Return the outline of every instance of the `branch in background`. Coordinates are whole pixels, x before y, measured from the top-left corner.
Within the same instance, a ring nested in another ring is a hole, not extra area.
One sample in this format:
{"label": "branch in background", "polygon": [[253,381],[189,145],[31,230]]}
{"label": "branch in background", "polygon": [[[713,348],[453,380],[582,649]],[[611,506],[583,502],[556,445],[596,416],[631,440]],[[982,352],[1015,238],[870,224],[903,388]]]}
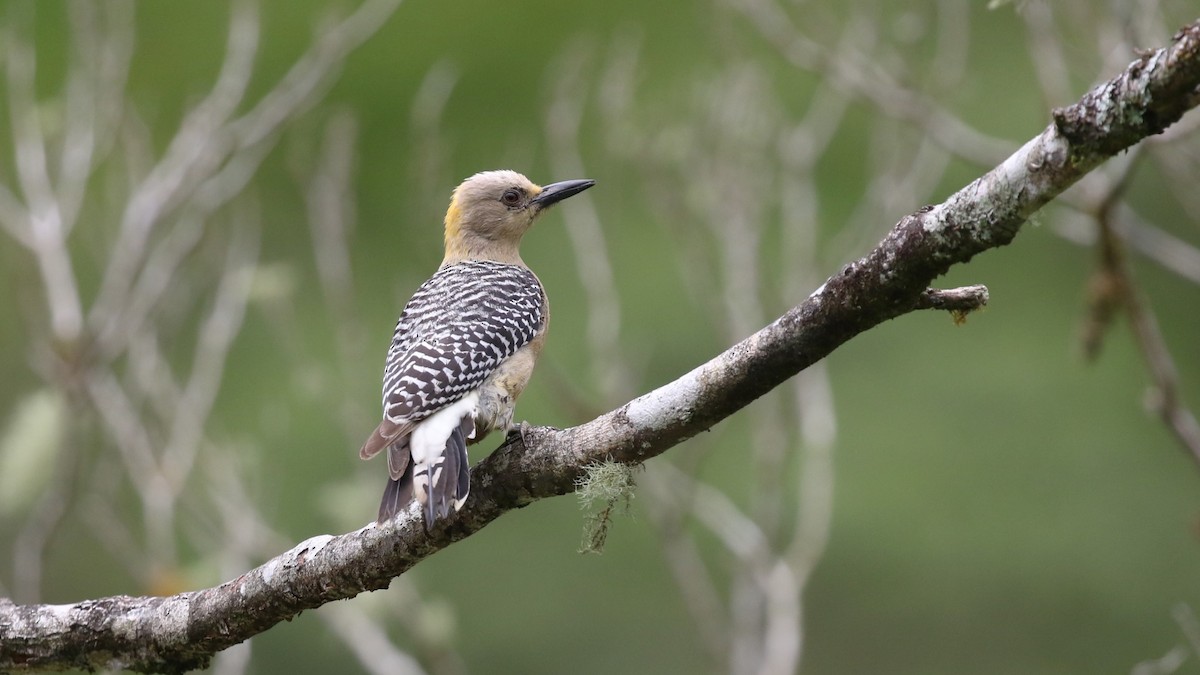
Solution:
{"label": "branch in background", "polygon": [[[329,22],[310,48],[257,103],[247,97],[246,85],[253,76],[260,29],[254,0],[242,0],[230,12],[225,53],[212,89],[184,117],[161,153],[128,98],[126,83],[135,40],[133,2],[70,3],[70,53],[61,94],[39,99],[35,87],[39,52],[32,43],[32,2],[5,7],[5,79],[16,159],[13,188],[0,182],[0,229],[28,251],[42,280],[43,300],[22,322],[32,327],[35,366],[49,387],[72,395],[75,417],[99,422],[90,429],[108,437],[118,461],[96,461],[87,453],[97,443],[62,442],[47,489],[41,491],[14,544],[12,586],[19,601],[36,602],[41,595],[43,558],[64,514],[74,510],[88,525],[86,532],[150,593],[173,594],[185,583],[176,553],[184,549],[219,558],[222,579],[240,572],[291,543],[281,538],[242,536],[249,524],[263,521],[252,502],[242,504],[235,519],[206,521],[252,473],[244,464],[221,478],[224,493],[208,504],[192,480],[196,468],[233,462],[242,448],[212,441],[205,429],[225,371],[225,360],[240,329],[257,261],[256,207],[246,187],[285,129],[321,99],[349,53],[380,28],[402,0],[365,0],[340,21]],[[88,278],[92,261],[69,240],[73,233],[86,241],[107,242],[99,259],[104,289],[90,306],[75,287],[75,277]],[[104,185],[103,199],[124,209],[109,232],[102,208],[81,212],[82,203]],[[247,646],[224,652],[214,667],[225,675],[244,672],[250,652]],[[130,526],[119,513],[120,495],[131,492],[140,498],[142,524]],[[360,604],[345,611],[357,624],[373,621]],[[205,313],[196,326],[179,326],[179,316]],[[347,168],[340,162],[322,174],[327,180]],[[217,255],[224,235],[229,239],[224,265]],[[316,249],[327,254],[332,241],[325,237]],[[346,314],[346,304],[330,298],[330,306]],[[194,339],[175,340],[181,332],[195,330]],[[181,375],[172,361],[192,365]],[[384,634],[371,642],[381,648]],[[317,189],[318,199],[332,191]]]}
{"label": "branch in background", "polygon": [[[665,189],[650,190],[660,221],[670,223],[681,271],[694,298],[705,303],[714,328],[734,340],[750,333],[767,320],[766,304],[784,305],[820,281],[811,272],[825,267],[818,258],[819,201],[815,166],[824,156],[846,112],[846,98],[824,86],[797,123],[754,64],[741,62],[695,83],[692,109],[677,112],[669,126],[639,124],[632,103],[639,98],[630,74],[636,71],[638,47],[627,38],[616,44],[601,89],[607,130],[630,165],[640,167],[638,181],[644,185],[688,185],[682,196]],[[649,464],[641,479],[647,512],[663,547],[664,555],[713,667],[736,673],[793,673],[800,667],[804,584],[820,556],[831,516],[832,456],[836,424],[823,367],[802,372],[792,386],[749,410],[750,446],[739,479],[749,486],[754,500],[745,511],[696,475],[715,443],[695,444],[681,461]],[[570,126],[579,116],[581,56],[567,60],[546,125],[552,130]],[[620,349],[607,329],[589,351],[593,372],[638,372],[628,347]],[[704,517],[715,498],[729,517],[762,532],[763,545],[746,550],[713,526],[723,521]],[[594,246],[572,236],[581,276],[590,294],[613,296],[611,276],[595,275]],[[784,271],[780,279],[764,271],[763,259],[777,254],[758,250],[778,226],[771,195],[776,192],[788,215],[777,250]],[[719,546],[719,560],[709,565],[695,540],[710,530]],[[631,394],[616,396],[617,387],[602,387],[607,401],[627,400]],[[554,149],[575,146],[574,137],[552,139]],[[788,455],[799,454],[796,472],[787,470]],[[588,472],[588,486],[610,470]],[[711,568],[719,568],[731,581],[723,584]],[[679,138],[706,139],[701,143],[671,143]],[[568,228],[578,208],[567,209]],[[593,306],[592,321],[606,321]]]}
{"label": "branch in background", "polygon": [[[848,97],[869,102],[882,113],[917,127],[930,139],[948,151],[972,163],[985,166],[1000,160],[1012,151],[1012,144],[979,131],[925,95],[901,84],[901,79],[888,72],[875,55],[862,52],[863,45],[874,45],[878,41],[862,32],[870,30],[870,21],[856,21],[847,33],[853,39],[843,41],[838,49],[828,49],[803,31],[782,3],[772,0],[739,0],[733,5],[746,15],[763,37],[792,65],[802,70],[821,74],[824,80]],[[963,61],[950,56],[948,61]],[[941,15],[952,15],[944,10]]]}
{"label": "branch in background", "polygon": [[[0,670],[63,667],[175,671],[205,666],[213,655],[309,608],[384,587],[426,557],[478,531],[503,514],[543,498],[569,493],[588,464],[606,459],[636,465],[709,428],[864,331],[917,308],[928,285],[954,264],[966,262],[982,251],[1008,244],[1031,214],[1111,156],[1176,121],[1196,101],[1200,79],[1200,24],[1199,20],[1178,33],[1170,46],[1142,56],[1120,75],[1092,91],[1077,105],[1055,113],[1070,133],[1053,124],[1000,165],[937,206],[924,208],[902,219],[871,253],[841,269],[804,301],[767,326],[695,370],[588,423],[568,429],[525,427],[474,468],[473,495],[462,511],[426,532],[415,505],[382,526],[371,525],[341,536],[315,536],[261,566],[218,587],[166,597],[116,596],[66,605],[18,605],[0,599]],[[1102,98],[1107,104],[1105,114],[1090,119],[1086,113]]]}
{"label": "branch in background", "polygon": [[[821,281],[812,272],[827,267],[820,259],[821,196],[816,186],[817,164],[825,158],[848,107],[846,97],[822,85],[798,122],[760,69],[743,61],[696,81],[691,111],[678,111],[667,126],[640,126],[630,108],[638,97],[630,79],[636,49],[617,49],[603,87],[606,118],[632,166],[643,167],[638,182],[661,187],[649,190],[660,221],[671,224],[682,275],[693,298],[706,307],[714,328],[735,341],[768,321],[767,306],[785,306]],[[642,478],[647,513],[661,540],[666,560],[714,668],[736,673],[794,673],[799,667],[803,647],[802,623],[805,582],[823,550],[831,516],[836,421],[824,368],[809,368],[794,380],[793,386],[763,400],[745,415],[749,446],[738,478],[753,495],[744,511],[697,475],[715,444],[713,436],[693,445],[681,461],[651,463]],[[764,545],[746,548],[714,527],[733,518],[761,532]],[[709,565],[695,539],[709,532],[715,537],[719,559]],[[728,519],[707,518],[716,496]],[[779,228],[780,245],[759,251]],[[611,359],[592,357],[596,367],[609,367]],[[766,272],[775,257],[783,274]],[[660,186],[687,185],[682,195]],[[788,470],[788,456],[797,456],[796,471]],[[705,140],[680,143],[679,138]]]}
{"label": "branch in background", "polygon": [[[1200,249],[1180,238],[1144,220],[1127,204],[1121,203],[1113,206],[1115,212],[1110,215],[1110,226],[1125,244],[1163,268],[1192,283],[1200,285]],[[1098,238],[1094,218],[1079,212],[1074,218],[1065,219],[1054,224],[1055,233],[1073,243],[1083,246],[1094,246]]]}
{"label": "branch in background", "polygon": [[1091,282],[1092,304],[1084,336],[1087,355],[1094,358],[1099,349],[1101,338],[1117,312],[1122,311],[1128,315],[1135,340],[1150,373],[1155,388],[1147,398],[1147,405],[1157,413],[1179,442],[1200,463],[1200,423],[1182,401],[1177,370],[1154,313],[1138,289],[1131,270],[1124,256],[1122,243],[1113,224],[1113,215],[1119,194],[1126,182],[1122,179],[1096,210],[1095,218],[1099,233],[1100,262]]}
{"label": "branch in background", "polygon": [[[592,197],[584,193],[565,217],[576,269],[587,297],[587,323],[585,333],[595,382],[607,405],[632,395],[634,390],[632,371],[619,342],[621,327],[620,300],[600,218]],[[556,176],[581,176],[586,173],[578,145],[586,97],[581,89],[584,56],[581,48],[577,47],[561,60],[553,86],[554,95],[544,117],[544,126],[551,153],[552,174]]]}

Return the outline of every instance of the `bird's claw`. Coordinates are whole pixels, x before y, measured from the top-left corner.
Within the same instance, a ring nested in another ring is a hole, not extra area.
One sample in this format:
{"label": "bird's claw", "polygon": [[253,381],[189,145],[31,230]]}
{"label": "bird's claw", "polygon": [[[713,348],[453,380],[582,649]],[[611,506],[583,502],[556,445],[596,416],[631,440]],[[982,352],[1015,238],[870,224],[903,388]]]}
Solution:
{"label": "bird's claw", "polygon": [[522,421],[510,428],[506,437],[505,444],[512,443],[519,439],[523,447],[527,447],[528,443],[529,434],[534,427],[526,421]]}

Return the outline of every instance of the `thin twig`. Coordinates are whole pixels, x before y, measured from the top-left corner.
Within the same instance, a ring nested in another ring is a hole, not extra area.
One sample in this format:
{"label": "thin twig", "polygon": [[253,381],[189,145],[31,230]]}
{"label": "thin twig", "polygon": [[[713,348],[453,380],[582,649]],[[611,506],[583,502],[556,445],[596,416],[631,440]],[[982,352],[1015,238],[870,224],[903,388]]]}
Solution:
{"label": "thin twig", "polygon": [[969,312],[979,310],[986,306],[989,299],[988,289],[981,284],[951,289],[927,289],[919,295],[916,309],[930,309],[954,312]]}
{"label": "thin twig", "polygon": [[1095,216],[1100,238],[1100,267],[1093,282],[1093,309],[1088,331],[1090,350],[1094,354],[1103,330],[1117,309],[1123,309],[1129,318],[1134,337],[1152,378],[1154,389],[1146,404],[1158,414],[1181,445],[1200,463],[1200,423],[1182,400],[1178,372],[1154,314],[1138,289],[1130,269],[1122,253],[1121,243],[1112,224],[1112,215],[1120,194],[1132,174],[1132,166],[1115,185],[1097,208]]}

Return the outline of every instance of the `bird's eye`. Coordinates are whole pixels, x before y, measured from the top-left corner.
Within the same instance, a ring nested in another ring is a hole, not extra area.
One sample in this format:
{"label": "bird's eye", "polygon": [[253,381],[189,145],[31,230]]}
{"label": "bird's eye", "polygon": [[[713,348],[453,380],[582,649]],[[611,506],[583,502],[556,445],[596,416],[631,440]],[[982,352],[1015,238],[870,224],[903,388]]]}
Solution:
{"label": "bird's eye", "polygon": [[501,198],[502,203],[510,207],[516,206],[520,204],[522,195],[521,195],[520,191],[514,188],[510,188],[504,192]]}

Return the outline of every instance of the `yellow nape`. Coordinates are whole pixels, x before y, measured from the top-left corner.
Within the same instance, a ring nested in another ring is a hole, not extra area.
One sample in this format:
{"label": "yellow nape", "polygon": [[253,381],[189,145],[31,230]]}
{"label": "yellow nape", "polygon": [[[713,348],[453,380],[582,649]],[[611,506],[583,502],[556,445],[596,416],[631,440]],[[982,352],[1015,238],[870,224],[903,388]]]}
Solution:
{"label": "yellow nape", "polygon": [[462,210],[459,201],[459,194],[457,190],[454,192],[444,220],[445,234],[445,238],[447,243],[458,237],[461,227]]}

